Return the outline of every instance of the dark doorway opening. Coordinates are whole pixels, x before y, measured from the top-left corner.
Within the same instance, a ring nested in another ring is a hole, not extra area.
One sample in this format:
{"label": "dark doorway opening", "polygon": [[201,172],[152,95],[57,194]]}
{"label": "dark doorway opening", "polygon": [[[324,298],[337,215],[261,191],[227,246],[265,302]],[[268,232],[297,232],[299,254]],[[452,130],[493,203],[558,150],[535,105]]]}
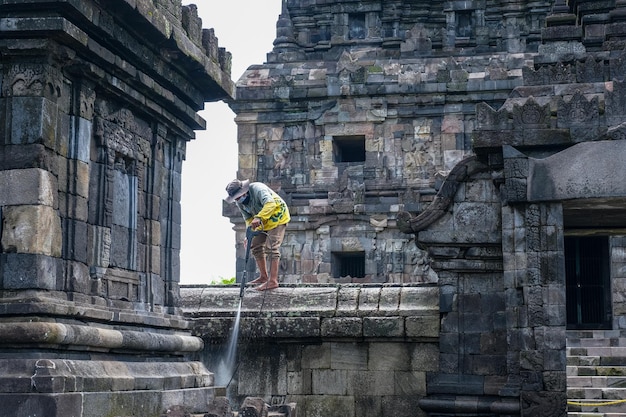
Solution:
{"label": "dark doorway opening", "polygon": [[611,309],[609,242],[608,236],[566,236],[565,243],[566,300],[567,312],[567,329],[610,329],[612,320]]}

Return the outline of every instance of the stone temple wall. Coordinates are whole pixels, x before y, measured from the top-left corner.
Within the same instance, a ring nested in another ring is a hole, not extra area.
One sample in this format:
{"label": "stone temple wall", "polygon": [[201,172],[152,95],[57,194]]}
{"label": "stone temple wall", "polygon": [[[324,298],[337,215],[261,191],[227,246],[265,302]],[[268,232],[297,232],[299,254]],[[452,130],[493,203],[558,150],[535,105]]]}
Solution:
{"label": "stone temple wall", "polygon": [[230,77],[230,55],[219,46],[212,30],[204,29],[194,6],[182,6],[179,0],[162,0],[149,2],[72,0],[68,1],[0,1],[0,126],[0,295],[0,396],[5,412],[17,416],[32,415],[90,417],[113,415],[159,416],[172,404],[202,409],[213,394],[213,376],[201,363],[185,361],[187,355],[202,348],[202,341],[190,335],[189,326],[179,310],[179,277],[181,168],[186,144],[205,123],[196,113],[206,102],[230,98],[234,87]]}
{"label": "stone temple wall", "polygon": [[[240,321],[237,326],[233,313],[240,303],[239,288],[188,286],[182,288],[183,310],[194,323],[194,334],[204,339],[205,349],[195,357],[216,372],[216,384],[226,388],[226,393],[232,404],[240,404],[244,397],[259,397],[273,404],[296,403],[298,416],[425,416],[417,404],[426,394],[427,374],[438,369],[439,297],[437,287],[429,284],[364,286],[345,284],[309,286],[292,285],[264,294],[247,289],[242,300]],[[228,349],[235,330],[238,337],[232,360],[228,361]]]}
{"label": "stone temple wall", "polygon": [[[624,173],[626,112],[626,51],[625,7],[622,2],[580,1],[341,1],[286,0],[277,25],[277,37],[265,63],[251,66],[237,82],[236,100],[231,103],[239,128],[239,177],[266,182],[285,197],[293,214],[283,248],[280,275],[283,284],[434,284],[439,290],[438,368],[426,372],[426,390],[417,390],[419,412],[431,415],[563,416],[567,413],[565,340],[568,329],[593,328],[624,330],[622,251],[626,194]],[[593,236],[606,238],[608,278],[601,297],[605,304],[595,322],[571,322],[566,309],[584,301],[569,298],[566,241]],[[244,225],[237,210],[225,204],[224,213],[235,226],[237,243],[243,241]],[[244,247],[238,247],[238,272],[243,270]]]}
{"label": "stone temple wall", "polygon": [[[537,50],[550,1],[514,6],[514,2],[417,2],[395,1],[334,2],[330,3],[287,1],[277,24],[277,38],[265,64],[251,66],[237,82],[236,100],[230,104],[237,116],[239,149],[239,177],[268,183],[287,199],[293,218],[285,240],[280,274],[287,283],[388,282],[397,283],[437,281],[424,251],[418,249],[410,237],[398,230],[394,219],[399,211],[418,212],[430,203],[447,172],[471,150],[471,138],[477,124],[474,107],[483,102],[499,107],[515,87],[522,85],[522,68],[532,62],[532,53]],[[244,232],[239,213],[230,205],[223,210],[235,225],[239,243]],[[342,259],[360,255],[357,274],[341,270]],[[244,247],[238,247],[238,272],[243,270]],[[500,26],[500,12],[508,15],[507,30]],[[466,20],[471,30],[461,28]]]}

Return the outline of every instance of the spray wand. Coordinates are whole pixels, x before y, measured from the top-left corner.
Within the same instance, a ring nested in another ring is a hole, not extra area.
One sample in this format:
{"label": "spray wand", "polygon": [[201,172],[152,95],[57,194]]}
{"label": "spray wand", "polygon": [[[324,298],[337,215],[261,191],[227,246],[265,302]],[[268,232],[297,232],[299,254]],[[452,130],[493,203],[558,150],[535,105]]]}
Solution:
{"label": "spray wand", "polygon": [[240,295],[239,293],[240,298],[243,298],[246,282],[247,284],[247,268],[249,259],[251,242],[253,237],[264,232],[262,231],[253,231],[251,227],[246,228],[246,250],[244,267],[243,274],[241,282],[240,291]]}

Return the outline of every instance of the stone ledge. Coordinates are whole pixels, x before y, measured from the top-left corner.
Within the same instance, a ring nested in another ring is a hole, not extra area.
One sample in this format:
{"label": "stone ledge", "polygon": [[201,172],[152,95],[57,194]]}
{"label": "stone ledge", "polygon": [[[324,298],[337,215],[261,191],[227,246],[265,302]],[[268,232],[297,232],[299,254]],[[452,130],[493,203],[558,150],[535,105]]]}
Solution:
{"label": "stone ledge", "polygon": [[10,415],[23,416],[70,416],[93,417],[128,415],[129,410],[141,410],[141,416],[162,416],[165,411],[175,406],[183,406],[196,416],[205,416],[206,404],[213,399],[217,390],[212,387],[203,387],[201,388],[189,388],[170,390],[105,391],[97,392],[41,393],[0,393],[0,401],[3,406],[3,410],[18,410],[23,413]]}
{"label": "stone ledge", "polygon": [[0,346],[7,347],[15,347],[34,344],[49,347],[60,346],[69,347],[73,349],[96,348],[100,351],[107,351],[112,350],[162,352],[176,353],[183,352],[193,352],[202,350],[203,344],[202,340],[193,336],[170,334],[160,334],[152,332],[106,329],[89,326],[48,322],[16,322],[8,323],[0,323]]}
{"label": "stone ledge", "polygon": [[9,358],[0,360],[0,393],[50,393],[155,390],[173,390],[177,389],[209,387],[214,385],[214,376],[199,362],[137,362],[30,358],[26,359]]}
{"label": "stone ledge", "polygon": [[185,331],[190,328],[189,322],[178,314],[179,309],[160,309],[156,306],[149,312],[147,304],[118,300],[107,300],[101,297],[87,295],[76,293],[66,293],[58,291],[51,291],[27,289],[28,290],[8,290],[0,291],[0,321],[14,321],[13,316],[20,316],[22,321],[25,316],[36,315],[52,317],[60,316],[82,320],[91,319],[102,322],[106,322],[109,326],[118,325],[131,325],[143,328],[147,326],[157,328],[165,328]]}
{"label": "stone ledge", "polygon": [[243,298],[239,298],[239,286],[181,286],[182,311],[191,319],[194,334],[215,339],[227,339],[232,332],[240,301],[241,305],[239,332],[241,339],[280,338],[284,339],[303,338],[394,338],[416,340],[427,340],[439,336],[439,287],[428,285],[393,285],[387,284],[365,285],[346,284],[342,285],[283,285],[277,289],[265,293],[247,289]]}
{"label": "stone ledge", "polygon": [[310,285],[292,284],[283,284],[277,289],[265,292],[258,292],[248,286],[240,299],[240,283],[229,286],[192,285],[188,286],[181,285],[181,306],[185,314],[190,317],[209,317],[232,316],[237,310],[241,301],[241,315],[268,313],[274,316],[304,317],[309,316],[332,317],[345,315],[353,317],[378,316],[418,316],[424,314],[438,313],[439,303],[439,288],[431,284],[314,284]]}

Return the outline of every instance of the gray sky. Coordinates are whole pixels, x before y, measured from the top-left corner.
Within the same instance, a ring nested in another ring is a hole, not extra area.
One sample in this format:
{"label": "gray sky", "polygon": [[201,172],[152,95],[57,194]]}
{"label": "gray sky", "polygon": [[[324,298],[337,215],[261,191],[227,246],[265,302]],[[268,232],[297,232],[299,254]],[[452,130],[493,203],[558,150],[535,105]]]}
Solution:
{"label": "gray sky", "polygon": [[[188,144],[186,160],[183,164],[182,187],[182,238],[181,261],[181,284],[196,284],[209,283],[222,277],[227,278],[235,276],[235,234],[228,219],[222,217],[222,201],[226,194],[225,185],[235,177],[237,168],[237,152],[235,115],[224,102],[208,103],[200,114],[207,122],[207,130],[196,132],[196,139]],[[266,54],[271,51],[276,34],[276,24],[281,8],[281,0],[200,0],[195,3],[204,28],[214,28],[220,45],[233,54],[231,79],[237,81],[249,65],[260,64],[266,62]],[[191,3],[184,0],[183,4]]]}

